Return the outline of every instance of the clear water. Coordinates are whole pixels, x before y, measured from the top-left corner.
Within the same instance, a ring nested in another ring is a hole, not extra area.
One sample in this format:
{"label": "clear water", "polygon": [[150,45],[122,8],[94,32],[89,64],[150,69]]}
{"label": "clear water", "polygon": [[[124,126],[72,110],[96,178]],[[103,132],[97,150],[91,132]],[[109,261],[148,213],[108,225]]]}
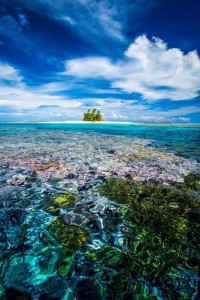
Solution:
{"label": "clear water", "polygon": [[200,160],[200,124],[178,125],[138,125],[99,124],[62,124],[56,123],[58,124],[0,124],[0,134],[19,134],[22,132],[28,131],[47,130],[60,130],[70,132],[96,133],[100,134],[109,135],[134,136],[136,137],[149,139],[153,141],[153,146],[165,151],[165,150],[176,154],[185,157]]}
{"label": "clear water", "polygon": [[[141,300],[146,299],[169,300],[199,300],[200,272],[199,268],[200,260],[199,246],[200,234],[200,177],[189,177],[186,182],[166,186],[156,183],[144,185],[127,181],[114,182],[105,180],[112,176],[117,177],[131,157],[130,167],[139,156],[138,172],[150,172],[145,165],[148,160],[152,171],[155,164],[161,174],[165,170],[184,173],[184,168],[195,169],[197,164],[195,160],[200,160],[200,129],[198,125],[188,126],[93,124],[0,124],[0,296],[1,300],[24,300],[28,299],[39,300],[50,299],[73,300]],[[97,176],[95,172],[98,167],[103,169],[107,167],[116,171]],[[159,151],[166,153],[166,162],[160,166],[157,158]],[[190,160],[175,159],[173,155],[168,157],[168,151]],[[130,154],[136,150],[140,149],[135,156]],[[63,164],[66,169],[58,171]],[[105,183],[101,191],[97,188]],[[147,158],[139,155],[146,153]],[[31,173],[34,168],[37,173]]]}

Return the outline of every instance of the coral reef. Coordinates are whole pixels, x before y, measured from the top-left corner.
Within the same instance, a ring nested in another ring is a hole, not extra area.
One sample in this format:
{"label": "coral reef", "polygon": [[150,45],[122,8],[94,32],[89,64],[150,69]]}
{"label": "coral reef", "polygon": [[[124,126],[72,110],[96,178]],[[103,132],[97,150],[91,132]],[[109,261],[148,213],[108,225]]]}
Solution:
{"label": "coral reef", "polygon": [[200,247],[200,165],[196,160],[184,158],[167,152],[162,148],[153,148],[153,141],[123,135],[99,134],[35,128],[23,129],[19,133],[2,129],[0,152],[0,300],[15,299],[56,299],[67,300],[72,299],[133,300],[137,299],[178,300],[198,299]]}
{"label": "coral reef", "polygon": [[55,213],[61,209],[61,208],[70,206],[74,204],[77,200],[73,194],[69,192],[64,192],[66,193],[61,193],[57,195],[55,195],[49,199],[46,205],[46,210],[51,213]]}
{"label": "coral reef", "polygon": [[[122,265],[118,275],[125,280],[126,288],[122,285],[122,281],[119,281],[119,288],[114,278],[115,288],[122,293],[128,293],[128,289],[132,289],[132,295],[136,295],[142,293],[142,286],[146,283],[149,296],[153,287],[163,286],[159,292],[161,298],[168,299],[188,299],[192,296],[195,286],[197,278],[199,259],[199,245],[200,198],[200,194],[191,191],[191,186],[198,192],[199,182],[199,176],[190,174],[185,179],[185,183],[172,186],[166,186],[154,183],[137,183],[132,180],[115,178],[109,179],[99,187],[100,193],[108,198],[121,204],[128,204],[128,208],[126,212],[122,211],[125,231],[125,237],[124,242],[127,246],[127,250],[121,252],[127,255],[129,265]],[[181,276],[185,282],[181,287]],[[191,276],[186,285],[186,277]]]}

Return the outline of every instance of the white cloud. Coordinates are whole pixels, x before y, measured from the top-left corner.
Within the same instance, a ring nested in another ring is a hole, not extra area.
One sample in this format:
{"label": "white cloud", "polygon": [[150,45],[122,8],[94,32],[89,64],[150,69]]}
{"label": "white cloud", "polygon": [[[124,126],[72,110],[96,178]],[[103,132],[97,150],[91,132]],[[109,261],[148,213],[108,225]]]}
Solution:
{"label": "white cloud", "polygon": [[41,86],[36,88],[37,92],[44,93],[52,93],[62,91],[69,90],[67,89],[71,88],[71,85],[67,84],[64,82],[49,82],[51,83],[44,84]]}
{"label": "white cloud", "polygon": [[0,80],[19,81],[18,82],[22,80],[22,77],[20,75],[19,70],[18,70],[12,66],[8,64],[4,63],[0,61]]}
{"label": "white cloud", "polygon": [[17,108],[26,109],[35,108],[41,106],[45,106],[54,105],[71,108],[75,108],[80,107],[83,103],[79,100],[75,100],[67,98],[69,97],[63,96],[46,94],[46,93],[42,94],[32,90],[27,87],[20,87],[2,86],[1,84],[0,91],[0,106],[9,106]]}
{"label": "white cloud", "polygon": [[128,116],[120,114],[120,113],[113,112],[111,115],[111,119],[122,120],[127,120],[128,118]]}
{"label": "white cloud", "polygon": [[149,122],[161,122],[165,120],[166,119],[162,116],[147,115],[142,115],[138,118],[142,121]]}
{"label": "white cloud", "polygon": [[69,108],[76,108],[82,105],[82,102],[78,100],[72,100],[65,96],[56,95],[52,95],[51,92],[60,91],[65,90],[65,83],[53,83],[44,85],[39,88],[35,88],[33,89],[26,86],[21,75],[19,70],[9,64],[0,61],[0,107],[7,106],[18,109],[21,108],[27,109],[34,108],[41,106],[56,105]]}
{"label": "white cloud", "polygon": [[[53,82],[36,87],[30,87],[25,84],[24,79],[21,75],[19,70],[13,66],[4,62],[0,62],[0,115],[2,120],[10,119],[29,120],[66,120],[81,119],[83,112],[89,108],[95,107],[101,110],[107,120],[119,120],[142,121],[174,121],[189,122],[187,115],[200,112],[200,107],[194,105],[188,106],[184,106],[166,111],[165,108],[152,108],[151,103],[141,103],[135,99],[127,99],[111,97],[81,98],[73,99],[66,95],[66,83],[61,81],[57,82]],[[99,65],[99,69],[104,67]],[[74,87],[72,83],[72,90]]]}
{"label": "white cloud", "polygon": [[167,111],[163,111],[159,110],[156,112],[154,113],[161,114],[163,115],[161,116],[168,117],[174,117],[187,115],[195,113],[199,113],[200,111],[200,106],[182,106],[184,107],[175,108],[177,109],[172,109]]}
{"label": "white cloud", "polygon": [[105,89],[95,88],[91,88],[87,90],[90,92],[96,94],[119,94],[119,90],[117,89]]}
{"label": "white cloud", "polygon": [[68,16],[64,16],[63,15],[62,20],[73,26],[74,25],[78,24],[77,23],[72,17]]}
{"label": "white cloud", "polygon": [[89,57],[69,60],[65,62],[66,71],[62,74],[83,78],[96,78],[109,80],[112,88],[118,88],[125,92],[132,93],[140,93],[144,99],[153,101],[161,99],[182,100],[191,99],[197,97],[200,91],[200,59],[196,51],[192,51],[186,54],[184,54],[179,48],[168,48],[166,43],[164,43],[160,38],[153,38],[151,42],[144,34],[136,39],[129,47],[124,54],[124,59],[116,62],[111,61],[105,57]]}
{"label": "white cloud", "polygon": [[93,104],[94,102],[93,106],[97,105],[101,107],[102,109],[113,108],[123,108],[125,107],[127,109],[132,108],[133,103],[135,108],[136,106],[137,108],[138,109],[143,109],[147,107],[144,105],[137,104],[137,101],[135,100],[128,100],[128,101],[124,99],[106,98],[92,98]]}
{"label": "white cloud", "polygon": [[109,59],[102,57],[89,57],[87,58],[73,59],[65,62],[65,64],[66,72],[61,73],[64,75],[70,75],[77,76],[83,78],[100,78],[113,79],[113,77],[118,78],[120,75],[120,69],[119,67],[112,64],[109,60]]}
{"label": "white cloud", "polygon": [[190,122],[191,119],[189,118],[184,117],[180,117],[177,119],[183,122]]}

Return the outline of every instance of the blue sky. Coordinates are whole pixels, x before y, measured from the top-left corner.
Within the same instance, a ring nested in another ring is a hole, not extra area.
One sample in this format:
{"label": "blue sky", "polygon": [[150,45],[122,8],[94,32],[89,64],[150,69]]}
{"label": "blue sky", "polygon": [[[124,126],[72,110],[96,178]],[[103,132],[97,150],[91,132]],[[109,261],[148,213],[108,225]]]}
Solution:
{"label": "blue sky", "polygon": [[200,40],[199,36],[200,20],[200,0],[76,0],[9,0],[0,0],[0,121],[53,121],[80,120],[83,112],[89,108],[97,107],[102,112],[106,120],[121,121],[200,122]]}

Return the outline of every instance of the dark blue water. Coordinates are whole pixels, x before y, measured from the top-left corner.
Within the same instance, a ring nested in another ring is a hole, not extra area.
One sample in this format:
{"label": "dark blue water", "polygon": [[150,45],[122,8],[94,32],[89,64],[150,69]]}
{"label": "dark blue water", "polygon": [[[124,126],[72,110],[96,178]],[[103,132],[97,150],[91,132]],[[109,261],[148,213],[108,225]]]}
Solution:
{"label": "dark blue water", "polygon": [[135,136],[135,137],[148,139],[152,140],[152,146],[161,150],[175,153],[177,155],[198,160],[200,162],[200,124],[176,125],[153,125],[117,124],[63,124],[56,123],[52,124],[0,124],[0,134],[20,134],[28,131],[32,134],[36,134],[38,130],[60,130],[70,132],[96,133],[100,134],[109,135]]}

